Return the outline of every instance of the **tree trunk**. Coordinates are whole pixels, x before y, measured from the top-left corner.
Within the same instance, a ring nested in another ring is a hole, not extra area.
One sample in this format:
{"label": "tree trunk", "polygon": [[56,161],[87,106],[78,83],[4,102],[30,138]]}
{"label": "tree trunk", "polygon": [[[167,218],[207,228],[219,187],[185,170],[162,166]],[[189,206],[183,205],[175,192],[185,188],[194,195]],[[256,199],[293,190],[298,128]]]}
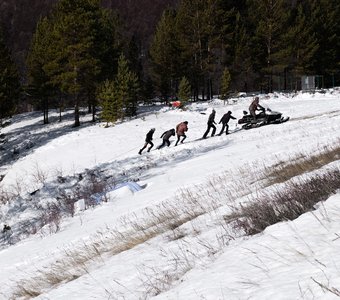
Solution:
{"label": "tree trunk", "polygon": [[49,123],[48,118],[48,98],[44,98],[43,103],[43,124],[47,124]]}
{"label": "tree trunk", "polygon": [[79,127],[80,125],[79,109],[78,94],[76,95],[75,108],[75,121],[74,125],[75,127]]}
{"label": "tree trunk", "polygon": [[46,108],[45,106],[46,112],[46,124],[50,123],[49,122],[49,107],[48,96],[46,99]]}
{"label": "tree trunk", "polygon": [[95,115],[96,117],[96,107],[95,103],[93,103],[92,114],[92,122],[95,122],[96,120]]}
{"label": "tree trunk", "polygon": [[208,84],[209,98],[212,99],[213,99],[213,87],[212,80],[213,79],[209,78]]}
{"label": "tree trunk", "polygon": [[59,122],[63,121],[62,120],[62,98],[60,93],[59,95]]}

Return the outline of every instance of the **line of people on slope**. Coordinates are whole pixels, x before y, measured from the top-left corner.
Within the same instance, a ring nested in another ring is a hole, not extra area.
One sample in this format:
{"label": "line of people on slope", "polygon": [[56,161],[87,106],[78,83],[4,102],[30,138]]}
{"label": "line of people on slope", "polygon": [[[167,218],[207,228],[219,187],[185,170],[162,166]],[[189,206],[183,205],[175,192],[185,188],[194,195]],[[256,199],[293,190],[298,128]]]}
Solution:
{"label": "line of people on slope", "polygon": [[[170,142],[169,140],[171,136],[175,136],[175,132],[177,135],[177,140],[175,146],[177,146],[178,142],[183,143],[183,142],[186,138],[185,132],[188,131],[188,121],[186,121],[179,123],[176,127],[176,132],[175,129],[171,129],[163,133],[160,138],[163,138],[163,143],[156,149],[160,149],[166,145],[169,147],[170,146]],[[148,153],[153,148],[154,144],[152,143],[153,137],[154,131],[155,133],[155,128],[153,128],[147,133],[144,146],[140,149],[138,153],[142,154],[143,150],[149,145],[150,145],[147,151]],[[181,137],[183,139],[180,141]]]}
{"label": "line of people on slope", "polygon": [[[163,133],[160,138],[164,139],[163,140],[162,144],[156,148],[159,149],[167,145],[169,148],[170,144],[169,139],[177,133],[177,140],[175,146],[177,146],[179,142],[183,143],[186,138],[185,132],[188,131],[188,121],[180,122],[176,127],[176,131],[173,129],[168,130]],[[212,129],[211,137],[213,137],[216,132],[216,125],[215,118],[216,112],[214,108],[209,116],[207,124],[207,129],[204,134],[202,138],[206,139],[211,129]],[[237,119],[232,116],[232,112],[229,111],[223,115],[219,123],[220,125],[222,122],[222,127],[220,133],[217,135],[221,136],[226,128],[225,134],[229,134],[229,127],[228,122],[232,119]],[[144,149],[145,149],[150,145],[147,151],[148,153],[152,149],[154,145],[152,141],[154,132],[155,132],[155,128],[152,128],[146,135],[145,142],[144,146],[137,152],[141,155]],[[249,111],[252,116],[256,121],[256,115],[255,111],[259,109],[264,109],[259,103],[259,97],[255,97],[250,106],[249,107]]]}

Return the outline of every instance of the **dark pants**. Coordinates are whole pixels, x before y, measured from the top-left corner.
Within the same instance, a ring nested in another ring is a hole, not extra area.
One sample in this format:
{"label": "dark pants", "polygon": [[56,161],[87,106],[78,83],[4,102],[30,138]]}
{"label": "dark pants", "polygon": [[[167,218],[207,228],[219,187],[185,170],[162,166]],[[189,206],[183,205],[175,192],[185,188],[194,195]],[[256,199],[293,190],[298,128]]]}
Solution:
{"label": "dark pants", "polygon": [[182,144],[183,142],[186,138],[186,135],[184,134],[182,135],[177,135],[177,140],[175,145],[176,147],[179,141],[180,141],[180,137],[183,136],[183,138],[181,142]]}
{"label": "dark pants", "polygon": [[166,145],[169,147],[170,145],[170,141],[166,139],[163,139],[163,143],[156,149],[160,149]]}
{"label": "dark pants", "polygon": [[214,136],[215,135],[216,129],[215,125],[212,123],[208,123],[208,127],[206,131],[203,136],[203,138],[206,138],[211,128],[213,129],[211,136]]}
{"label": "dark pants", "polygon": [[147,151],[148,152],[150,152],[151,149],[154,145],[151,140],[147,140],[146,139],[145,144],[141,150],[140,148],[139,154],[141,154],[143,150],[147,147],[148,144],[150,144],[150,146]]}
{"label": "dark pants", "polygon": [[223,133],[225,128],[226,128],[226,134],[230,133],[228,132],[229,126],[227,123],[223,123],[222,126],[222,128],[219,134],[219,135],[223,135],[221,134]]}

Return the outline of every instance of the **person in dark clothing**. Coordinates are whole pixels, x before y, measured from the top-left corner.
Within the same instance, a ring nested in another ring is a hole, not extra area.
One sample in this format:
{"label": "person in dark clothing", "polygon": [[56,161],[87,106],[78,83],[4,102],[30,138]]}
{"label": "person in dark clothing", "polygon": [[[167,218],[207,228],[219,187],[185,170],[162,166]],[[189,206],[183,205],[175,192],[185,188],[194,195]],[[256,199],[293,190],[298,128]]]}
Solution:
{"label": "person in dark clothing", "polygon": [[185,134],[186,131],[188,131],[188,121],[185,121],[180,123],[176,126],[177,140],[175,145],[176,147],[179,141],[180,141],[180,137],[183,137],[182,141],[180,142],[183,143],[187,136]]}
{"label": "person in dark clothing", "polygon": [[156,149],[160,149],[166,145],[169,147],[170,146],[170,142],[169,140],[171,136],[175,136],[175,129],[171,129],[167,131],[166,131],[162,134],[160,138],[163,138],[163,143]]}
{"label": "person in dark clothing", "polygon": [[215,117],[216,111],[213,109],[211,114],[210,115],[208,119],[207,125],[208,125],[207,129],[203,136],[203,138],[204,140],[207,136],[211,128],[213,129],[211,136],[213,137],[215,134],[216,130],[216,126],[213,124],[216,124],[215,119]]}
{"label": "person in dark clothing", "polygon": [[147,151],[148,152],[150,152],[151,148],[155,145],[152,143],[153,137],[153,135],[155,131],[155,128],[152,128],[147,134],[146,136],[145,143],[142,149],[140,149],[138,153],[141,155],[143,150],[147,147],[148,144],[150,144],[150,146]]}
{"label": "person in dark clothing", "polygon": [[225,114],[224,114],[219,123],[220,125],[222,122],[222,128],[219,134],[218,133],[219,137],[223,133],[225,128],[226,128],[226,134],[229,134],[228,129],[229,131],[229,127],[228,123],[230,120],[231,119],[237,119],[231,115],[232,113],[233,112],[229,111]]}
{"label": "person in dark clothing", "polygon": [[11,228],[9,225],[4,224],[4,226],[2,232],[4,233],[12,229]]}

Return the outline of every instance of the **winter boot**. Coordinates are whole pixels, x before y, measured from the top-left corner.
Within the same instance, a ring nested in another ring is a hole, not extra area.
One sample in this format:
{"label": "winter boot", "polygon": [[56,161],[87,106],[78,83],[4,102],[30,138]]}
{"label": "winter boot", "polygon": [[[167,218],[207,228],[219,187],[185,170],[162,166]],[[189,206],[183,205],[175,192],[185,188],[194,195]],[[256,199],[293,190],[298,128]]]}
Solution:
{"label": "winter boot", "polygon": [[140,156],[142,153],[142,149],[140,149],[138,153]]}

